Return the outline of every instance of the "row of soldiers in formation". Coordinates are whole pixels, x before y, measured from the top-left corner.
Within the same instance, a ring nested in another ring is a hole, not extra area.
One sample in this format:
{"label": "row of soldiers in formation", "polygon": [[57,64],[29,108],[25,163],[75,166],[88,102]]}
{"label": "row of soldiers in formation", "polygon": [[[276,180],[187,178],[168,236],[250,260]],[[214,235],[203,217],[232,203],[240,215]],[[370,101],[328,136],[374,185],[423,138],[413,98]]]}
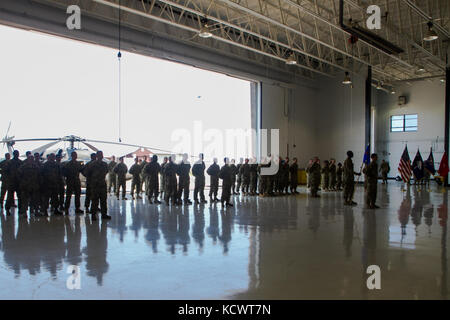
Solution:
{"label": "row of soldiers in formation", "polygon": [[[62,162],[62,154],[48,154],[46,161],[42,161],[40,154],[27,152],[25,161],[19,159],[19,151],[15,149],[12,159],[9,153],[5,154],[5,160],[0,163],[0,169],[2,185],[0,202],[2,210],[5,196],[7,194],[5,207],[7,214],[10,214],[10,209],[15,206],[14,195],[17,195],[19,214],[25,214],[28,209],[37,216],[48,215],[49,208],[56,215],[69,212],[72,195],[75,199],[75,214],[82,214],[80,197],[81,193],[80,174],[86,178],[86,195],[84,204],[86,213],[92,213],[94,218],[99,209],[104,218],[108,219],[106,204],[107,194],[113,188],[118,199],[122,190],[122,199],[126,199],[126,173],[132,174],[131,196],[136,195],[139,199],[143,183],[150,203],[161,203],[158,198],[160,194],[167,204],[193,204],[189,198],[190,171],[195,178],[194,198],[195,204],[206,203],[204,192],[205,184],[205,169],[211,180],[209,196],[211,203],[220,201],[222,205],[231,206],[230,197],[242,191],[243,195],[256,195],[265,196],[289,194],[289,188],[292,194],[297,194],[298,167],[296,157],[291,165],[288,158],[279,160],[279,169],[273,174],[266,174],[262,168],[270,168],[272,164],[268,158],[259,165],[254,159],[241,159],[237,165],[234,160],[224,159],[224,165],[220,168],[215,157],[213,164],[206,169],[203,154],[199,154],[199,159],[191,168],[187,154],[183,154],[183,160],[179,163],[174,163],[174,156],[165,158],[161,166],[155,154],[149,162],[136,159],[134,165],[128,170],[123,157],[116,164],[114,156],[109,163],[104,162],[102,151],[91,154],[91,160],[85,164],[77,160],[77,152],[72,152],[70,161]],[[219,179],[222,179],[222,197],[218,200]]]}
{"label": "row of soldiers in formation", "polygon": [[[343,165],[340,163],[336,166],[334,159],[323,161],[323,168],[318,157],[311,159],[306,169],[307,175],[307,183],[313,197],[321,197],[317,194],[321,185],[323,191],[337,191],[343,188],[344,204],[353,206],[357,204],[353,199],[355,187],[355,175],[361,176],[361,172],[355,172],[352,158],[354,155],[352,151],[348,151],[346,160]],[[365,178],[366,203],[369,208],[374,209],[379,207],[376,204],[378,173],[379,171],[377,162],[378,158],[376,154],[372,154],[370,158],[370,163],[364,166],[363,171]],[[381,169],[383,178],[383,182],[387,180],[387,174],[389,171],[389,165],[384,161]]]}
{"label": "row of soldiers in formation", "polygon": [[36,216],[47,216],[49,208],[56,215],[62,215],[64,210],[68,215],[72,196],[75,195],[75,214],[83,214],[80,202],[81,188],[80,173],[86,178],[87,186],[85,203],[86,211],[92,213],[92,218],[96,220],[96,214],[100,209],[103,220],[112,218],[107,214],[107,193],[106,176],[108,172],[107,164],[103,159],[103,152],[99,151],[91,155],[91,161],[85,164],[77,160],[77,152],[72,152],[70,161],[61,162],[62,157],[60,153],[56,154],[52,153],[48,155],[46,161],[42,161],[39,153],[32,154],[27,152],[25,161],[19,159],[19,150],[14,150],[12,159],[9,153],[5,154],[5,160],[0,163],[1,183],[1,206],[3,210],[3,203],[6,193],[7,197],[5,205],[6,214],[10,215],[10,208],[15,207],[14,198],[16,194],[18,201],[18,211],[20,216],[29,211]]}
{"label": "row of soldiers in formation", "polygon": [[[193,202],[189,199],[190,173],[194,176],[194,204],[207,203],[204,193],[205,183],[205,171],[210,177],[210,188],[209,197],[211,203],[220,201],[223,205],[232,206],[230,199],[231,195],[239,195],[241,190],[243,195],[256,196],[268,196],[290,194],[297,194],[298,176],[298,168],[296,157],[290,165],[289,158],[279,160],[279,169],[276,173],[271,175],[265,174],[264,168],[270,168],[271,162],[267,159],[259,164],[254,160],[241,158],[237,165],[234,159],[225,158],[222,168],[217,163],[217,159],[213,158],[213,163],[206,169],[203,153],[199,155],[199,159],[191,166],[188,160],[188,155],[184,154],[181,163],[174,163],[174,157],[164,157],[163,163],[159,165],[158,158],[155,154],[149,162],[136,159],[134,164],[128,169],[122,156],[117,164],[114,156],[108,166],[109,170],[108,179],[108,192],[113,191],[119,200],[122,191],[122,199],[126,199],[126,176],[127,172],[132,175],[131,191],[130,193],[133,198],[141,198],[142,186],[145,185],[145,191],[150,203],[160,204],[159,196],[168,204],[180,205],[181,204],[189,205]],[[222,182],[222,196],[220,200],[217,198],[220,178]]]}

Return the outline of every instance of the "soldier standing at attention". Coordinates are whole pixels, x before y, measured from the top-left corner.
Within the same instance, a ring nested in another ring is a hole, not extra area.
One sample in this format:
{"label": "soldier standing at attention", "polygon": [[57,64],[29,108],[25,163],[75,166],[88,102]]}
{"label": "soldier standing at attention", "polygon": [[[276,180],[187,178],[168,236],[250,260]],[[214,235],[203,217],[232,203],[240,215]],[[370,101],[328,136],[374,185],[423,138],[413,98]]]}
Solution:
{"label": "soldier standing at attention", "polygon": [[40,155],[37,151],[35,154],[34,152],[34,161],[37,166],[38,166],[39,170],[39,189],[38,189],[34,205],[35,207],[35,212],[39,213],[41,208],[43,207],[44,194],[43,192],[44,188],[43,181],[42,172],[43,166]]}
{"label": "soldier standing at attention", "polygon": [[319,187],[321,182],[321,170],[320,161],[318,157],[315,157],[313,160],[311,165],[308,170],[310,178],[310,182],[311,194],[314,197],[320,197],[318,194]]}
{"label": "soldier standing at attention", "polygon": [[122,156],[119,160],[119,163],[115,166],[114,171],[114,172],[117,176],[117,188],[116,192],[117,200],[119,200],[120,190],[122,187],[122,200],[127,200],[126,195],[126,175],[128,171],[128,168],[124,162],[124,158]]}
{"label": "soldier standing at attention", "polygon": [[[64,174],[61,177],[61,179],[58,185],[58,196],[59,210],[62,211],[64,210],[65,190],[65,183]],[[63,169],[64,169],[64,167],[61,161],[62,159],[62,154],[58,152],[56,155],[56,162],[60,168],[61,172],[64,173]]]}
{"label": "soldier standing at attention", "polygon": [[361,173],[358,173],[354,172],[354,167],[352,159],[353,157],[353,152],[348,150],[347,154],[347,158],[344,162],[343,172],[344,194],[344,204],[347,205],[357,205],[357,203],[353,201],[354,187],[355,189],[354,175],[361,175]]}
{"label": "soldier standing at attention", "polygon": [[240,170],[240,174],[242,178],[242,193],[243,195],[247,195],[249,191],[250,177],[250,169],[249,160],[250,159],[246,158],[244,164],[241,165]]}
{"label": "soldier standing at attention", "polygon": [[183,203],[181,199],[183,195],[183,199],[184,205],[191,205],[192,203],[189,197],[190,177],[189,173],[190,175],[191,166],[188,160],[188,154],[184,153],[186,154],[183,154],[183,158],[177,169],[177,173],[179,177],[178,192],[177,197],[179,204]]}
{"label": "soldier standing at attention", "polygon": [[158,157],[157,155],[153,155],[150,163],[147,164],[144,169],[145,173],[146,178],[147,176],[148,182],[148,194],[147,192],[148,199],[150,204],[152,204],[152,198],[155,199],[153,203],[158,204],[162,203],[158,200],[159,190],[159,178],[158,176],[161,171],[161,167],[159,163],[158,162]]}
{"label": "soldier standing at attention", "polygon": [[236,195],[237,195],[237,192],[235,190],[236,184],[236,180],[237,168],[235,164],[235,159],[232,159],[231,162],[230,166],[231,170],[231,194]]}
{"label": "soldier standing at attention", "polygon": [[309,170],[311,167],[313,163],[313,159],[310,159],[307,166],[305,171],[306,171],[307,188],[310,188],[310,177]]}
{"label": "soldier standing at attention", "polygon": [[297,158],[293,158],[293,162],[290,166],[289,168],[290,174],[290,190],[292,194],[298,194],[297,190],[298,182],[298,169]]}
{"label": "soldier standing at attention", "polygon": [[175,158],[175,155],[172,155],[169,159],[168,163],[166,164],[164,168],[165,182],[165,193],[164,195],[166,204],[169,205],[169,204],[171,200],[173,206],[178,204],[177,199],[177,179],[176,174],[177,170],[177,166],[174,162]]}
{"label": "soldier standing at attention", "polygon": [[336,160],[332,158],[331,160],[330,158],[329,174],[330,176],[329,189],[333,191],[336,191],[336,176],[337,172],[336,171]]}
{"label": "soldier standing at attention", "polygon": [[378,170],[377,158],[377,154],[371,154],[371,160],[370,164],[364,167],[363,171],[367,178],[366,201],[367,206],[371,209],[375,209],[380,208],[374,203],[376,202],[377,192]]}
{"label": "soldier standing at attention", "polygon": [[160,189],[161,199],[165,198],[166,182],[166,178],[164,172],[165,166],[167,165],[168,161],[168,157],[164,157],[163,159],[163,163],[161,165],[160,185]]}
{"label": "soldier standing at attention", "polygon": [[60,215],[63,213],[58,210],[58,182],[61,178],[62,174],[59,166],[56,162],[56,157],[54,153],[50,153],[42,169],[43,180],[43,184],[45,187],[44,193],[45,193],[44,209],[43,211],[44,215],[47,215],[50,204],[55,215]]}
{"label": "soldier standing at attention", "polygon": [[22,198],[22,206],[19,210],[19,214],[25,214],[30,206],[30,214],[32,213],[39,214],[35,207],[36,199],[38,195],[39,186],[39,182],[40,168],[36,164],[31,153],[19,168],[18,173],[20,184],[20,190]]}
{"label": "soldier standing at attention", "polygon": [[64,165],[63,170],[64,176],[66,177],[67,187],[65,203],[65,211],[67,215],[69,211],[72,194],[76,195],[75,196],[75,213],[80,214],[84,213],[80,208],[81,204],[80,203],[81,187],[80,174],[83,170],[83,164],[77,160],[77,154],[75,151],[71,153],[71,160]]}
{"label": "soldier standing at attention", "polygon": [[237,171],[237,177],[236,181],[237,183],[236,190],[236,194],[239,195],[240,193],[241,186],[242,182],[242,176],[240,170],[241,167],[243,163],[243,158],[240,158],[240,160],[236,167]]}
{"label": "soldier standing at attention", "polygon": [[148,177],[145,172],[144,169],[147,165],[148,164],[147,160],[147,156],[144,156],[143,162],[142,160],[140,164],[141,166],[141,173],[140,178],[141,180],[140,189],[142,193],[144,189],[142,188],[145,188],[145,195],[149,196],[148,195],[148,188],[149,190],[148,183]]}
{"label": "soldier standing at attention", "polygon": [[258,179],[258,164],[256,160],[257,159],[253,157],[250,166],[250,195],[255,196],[253,195],[258,195],[257,191]]}
{"label": "soldier standing at attention", "polygon": [[[384,160],[382,160],[382,162],[380,166],[380,170],[382,177],[382,184],[387,184],[388,180],[388,174],[390,170],[390,168],[389,163]],[[427,171],[426,169],[425,172]]]}
{"label": "soldier standing at attention", "polygon": [[92,220],[97,220],[96,212],[100,202],[100,208],[102,220],[107,220],[111,219],[111,216],[107,215],[107,193],[106,176],[108,173],[108,167],[107,163],[103,161],[103,151],[97,151],[97,159],[89,166],[87,170],[87,174],[91,179],[91,190],[92,208],[91,212],[92,216]]}
{"label": "soldier standing at attention", "polygon": [[[89,170],[88,168],[95,162],[97,158],[97,154],[95,153],[91,153],[90,158],[91,159],[83,168],[82,174],[86,177],[85,203],[84,204],[85,208],[85,212],[88,213],[93,209],[91,208],[90,210],[91,200],[91,196],[92,192],[91,187],[91,178],[88,174]],[[114,179],[116,179],[115,174],[114,175]],[[108,171],[108,174],[110,174],[110,171]],[[108,170],[110,170],[109,167],[108,165]],[[110,182],[109,180],[108,185]],[[97,208],[94,209],[97,210]]]}
{"label": "soldier standing at attention", "polygon": [[213,158],[213,162],[207,170],[207,174],[210,175],[210,190],[209,195],[210,199],[210,203],[217,202],[220,200],[217,197],[219,185],[219,176],[220,168],[217,164],[217,158]]}
{"label": "soldier standing at attention", "polygon": [[11,159],[11,155],[7,152],[5,155],[5,160],[1,161],[0,164],[1,183],[0,204],[0,209],[3,209],[3,205],[5,197],[7,190],[7,176],[6,169],[8,161]]}
{"label": "soldier standing at attention", "polygon": [[264,167],[265,169],[268,165],[267,164],[267,158],[263,158],[258,166],[259,182],[259,188],[258,192],[260,197],[264,197],[267,196],[267,180],[268,176],[265,174],[264,173]]}
{"label": "soldier standing at attention", "polygon": [[329,181],[330,175],[329,166],[329,162],[330,161],[326,160],[324,161],[324,165],[321,172],[322,174],[322,187],[323,191],[328,191],[329,189]]}
{"label": "soldier standing at attention", "polygon": [[290,158],[286,157],[283,165],[282,172],[282,192],[288,195],[289,193],[289,187],[290,183],[289,176],[289,159]]}
{"label": "soldier standing at attention", "polygon": [[18,150],[14,150],[13,154],[13,158],[7,162],[4,171],[2,171],[6,173],[7,181],[7,198],[5,206],[6,211],[8,216],[10,213],[10,209],[14,204],[14,193],[18,194],[17,195],[18,203],[18,207],[21,208],[21,201],[20,186],[19,188],[20,183],[18,175],[18,168],[22,165],[22,161],[19,158],[20,155]]}
{"label": "soldier standing at attention", "polygon": [[[206,167],[204,162],[203,159],[204,156],[201,152],[199,155],[199,160],[193,165],[192,170],[192,174],[193,174],[195,178],[194,195],[194,200],[195,204],[204,203],[208,203],[205,199],[204,191],[205,183],[205,177],[204,172]],[[198,198],[198,194],[200,194],[200,203],[198,199]]]}
{"label": "soldier standing at attention", "polygon": [[220,169],[219,176],[221,180],[222,178],[222,188],[221,203],[224,208],[224,204],[231,207],[234,205],[230,203],[231,191],[231,177],[233,173],[231,168],[230,167],[228,158],[224,158],[224,166]]}
{"label": "soldier standing at attention", "polygon": [[336,190],[340,191],[341,189],[342,191],[342,179],[343,171],[342,164],[340,163],[338,163],[336,173]]}
{"label": "soldier standing at attention", "polygon": [[[108,165],[108,193],[111,193],[111,189],[113,186],[113,194],[116,194],[117,184],[117,176],[115,172],[114,173],[114,168],[115,168],[117,164],[115,160],[116,160],[115,156],[112,156],[111,160]],[[92,160],[92,154],[91,156],[91,162]]]}
{"label": "soldier standing at attention", "polygon": [[134,161],[135,162],[131,167],[128,172],[132,175],[131,192],[131,196],[134,201],[135,198],[134,193],[136,189],[136,191],[137,199],[141,199],[140,192],[141,192],[140,187],[141,183],[141,179],[140,176],[142,167],[141,166],[138,162],[139,161],[137,157],[136,157]]}

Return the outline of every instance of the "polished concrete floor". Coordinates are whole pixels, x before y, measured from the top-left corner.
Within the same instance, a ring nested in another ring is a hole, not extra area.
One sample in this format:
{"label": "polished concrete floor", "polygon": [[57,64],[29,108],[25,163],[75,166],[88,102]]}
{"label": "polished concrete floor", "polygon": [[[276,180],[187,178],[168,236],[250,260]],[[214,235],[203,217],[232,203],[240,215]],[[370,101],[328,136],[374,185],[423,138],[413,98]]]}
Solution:
{"label": "polished concrete floor", "polygon": [[[310,198],[303,187],[300,195],[271,198],[244,197],[234,196],[234,208],[222,210],[220,205],[177,207],[149,205],[145,200],[119,201],[112,197],[108,201],[112,220],[104,222],[73,214],[63,217],[35,218],[22,218],[1,214],[0,293],[0,299],[448,299],[447,258],[447,214],[448,192],[433,185],[431,190],[412,186],[408,191],[402,191],[400,184],[392,182],[387,186],[379,185],[378,204],[382,207],[376,211],[363,208],[363,187],[356,188],[355,199],[360,205],[353,207],[343,206],[340,193],[326,192],[320,198]],[[365,268],[370,265],[379,265],[381,272],[381,290],[368,290],[366,283],[368,275]],[[78,289],[73,289],[73,277],[70,266],[79,266]]]}

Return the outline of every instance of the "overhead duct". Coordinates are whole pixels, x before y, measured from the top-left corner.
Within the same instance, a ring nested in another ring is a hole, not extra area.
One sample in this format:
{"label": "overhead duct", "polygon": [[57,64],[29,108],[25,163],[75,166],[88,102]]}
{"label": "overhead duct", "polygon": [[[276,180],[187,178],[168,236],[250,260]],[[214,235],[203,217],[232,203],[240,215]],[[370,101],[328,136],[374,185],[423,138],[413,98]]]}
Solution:
{"label": "overhead duct", "polygon": [[404,50],[392,43],[380,37],[376,34],[366,30],[356,25],[352,26],[348,26],[344,24],[344,0],[339,0],[339,21],[341,28],[349,33],[354,36],[370,44],[386,53],[390,55],[395,54],[399,54],[404,52]]}

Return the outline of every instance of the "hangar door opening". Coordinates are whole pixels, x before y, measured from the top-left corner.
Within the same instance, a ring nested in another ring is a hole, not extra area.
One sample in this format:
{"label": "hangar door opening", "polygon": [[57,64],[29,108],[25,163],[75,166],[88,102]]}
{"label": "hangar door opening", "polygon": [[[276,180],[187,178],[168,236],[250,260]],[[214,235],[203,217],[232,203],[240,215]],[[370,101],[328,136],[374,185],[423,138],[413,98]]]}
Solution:
{"label": "hangar door opening", "polygon": [[[189,153],[191,162],[196,160],[198,153],[203,152],[208,163],[215,157],[221,165],[224,156],[238,159],[256,154],[253,149],[256,143],[257,109],[255,99],[257,83],[181,64],[122,51],[119,86],[119,64],[116,49],[101,46],[45,34],[8,27],[0,25],[0,34],[3,44],[0,54],[0,68],[2,72],[0,79],[2,113],[0,128],[3,136],[11,122],[9,135],[18,138],[49,138],[73,135],[94,140],[120,142],[148,147],[151,152],[161,155],[175,153],[180,161],[182,153]],[[108,144],[92,143],[96,148],[103,150],[106,156],[118,156],[127,155],[131,158],[145,149]],[[38,142],[24,142],[13,146],[24,153],[46,143]],[[57,145],[52,148],[64,148],[68,146]],[[119,106],[119,88],[121,93],[121,102]]]}

